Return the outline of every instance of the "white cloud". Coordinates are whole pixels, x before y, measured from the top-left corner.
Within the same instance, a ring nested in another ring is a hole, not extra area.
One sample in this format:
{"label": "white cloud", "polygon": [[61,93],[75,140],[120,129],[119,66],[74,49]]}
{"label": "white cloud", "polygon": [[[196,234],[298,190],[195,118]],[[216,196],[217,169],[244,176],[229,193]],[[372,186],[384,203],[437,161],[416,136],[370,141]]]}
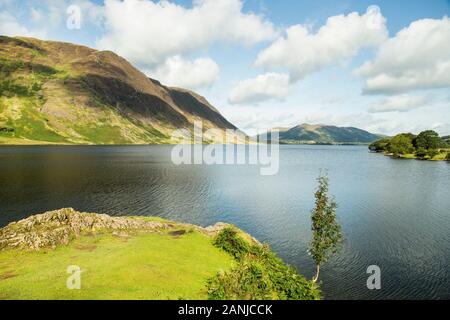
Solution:
{"label": "white cloud", "polygon": [[193,61],[186,60],[179,56],[174,56],[166,60],[164,64],[157,67],[155,71],[151,72],[150,76],[156,78],[164,84],[170,86],[186,88],[195,90],[196,89],[211,86],[218,79],[219,71],[219,66],[211,58],[199,58]]}
{"label": "white cloud", "polygon": [[247,106],[229,106],[225,111],[228,118],[237,126],[248,134],[253,135],[265,132],[275,127],[280,128],[291,128],[303,123],[333,125],[343,127],[357,127],[375,133],[379,133],[379,126],[386,120],[376,118],[375,116],[367,113],[354,113],[338,115],[327,111],[319,111],[315,108],[310,108],[287,106],[282,110],[274,108],[271,106],[261,106],[260,112],[255,112],[253,107]]}
{"label": "white cloud", "polygon": [[450,123],[446,123],[436,122],[430,126],[433,130],[437,131],[440,135],[449,135],[450,133]]}
{"label": "white cloud", "polygon": [[30,30],[24,26],[20,24],[18,20],[11,14],[7,11],[0,11],[0,34],[8,36],[21,36],[36,37],[45,38],[46,34],[45,30]]}
{"label": "white cloud", "polygon": [[46,15],[47,22],[54,28],[60,27],[62,23],[66,27],[66,20],[68,17],[67,10],[69,6],[77,6],[80,8],[82,15],[82,28],[86,28],[89,24],[96,25],[101,25],[103,21],[104,7],[91,1],[87,0],[47,0],[47,5],[45,9],[44,15]]}
{"label": "white cloud", "polygon": [[431,98],[427,96],[412,96],[404,94],[402,95],[392,96],[384,99],[378,102],[372,106],[369,110],[369,112],[374,113],[397,112],[407,112],[424,106],[430,103]]}
{"label": "white cloud", "polygon": [[82,14],[82,27],[85,28],[89,24],[100,25],[103,17],[103,7],[88,0],[60,0],[32,1],[28,4],[24,5],[18,1],[0,0],[0,34],[10,36],[24,36],[45,39],[54,32],[66,27],[67,9],[70,5],[75,5],[81,8]]}
{"label": "white cloud", "polygon": [[236,43],[250,45],[273,39],[276,35],[272,24],[260,16],[250,13],[242,13],[242,0],[194,0],[191,9],[166,1],[154,2],[147,0],[106,0],[104,6],[104,15],[106,32],[98,42],[98,48],[113,50],[135,63],[152,68],[163,62],[168,58],[177,55],[184,55],[206,49],[211,45],[218,42]]}
{"label": "white cloud", "polygon": [[316,33],[312,33],[310,29],[302,25],[294,25],[287,29],[285,37],[281,37],[270,46],[259,54],[256,62],[256,66],[268,68],[287,68],[291,75],[291,80],[296,81],[311,73],[337,62],[341,62],[353,57],[363,48],[377,46],[387,39],[386,21],[377,7],[369,7],[364,16],[354,12],[346,16],[340,15],[328,18],[327,23],[319,29]]}
{"label": "white cloud", "polygon": [[38,22],[42,21],[42,20],[44,16],[42,12],[39,9],[31,8],[31,14],[30,12],[31,18],[31,20],[34,22]]}
{"label": "white cloud", "polygon": [[375,59],[366,63],[354,73],[367,78],[364,92],[388,94],[411,91],[417,89],[424,89],[450,87],[450,20],[447,16],[440,20],[426,19],[415,21],[408,27],[398,32],[396,36],[390,39],[381,46]]}
{"label": "white cloud", "polygon": [[289,92],[290,82],[289,75],[276,73],[267,73],[254,78],[241,81],[237,85],[231,92],[229,100],[231,104],[246,104],[244,103],[256,104],[263,101],[272,99],[281,101],[285,99]]}

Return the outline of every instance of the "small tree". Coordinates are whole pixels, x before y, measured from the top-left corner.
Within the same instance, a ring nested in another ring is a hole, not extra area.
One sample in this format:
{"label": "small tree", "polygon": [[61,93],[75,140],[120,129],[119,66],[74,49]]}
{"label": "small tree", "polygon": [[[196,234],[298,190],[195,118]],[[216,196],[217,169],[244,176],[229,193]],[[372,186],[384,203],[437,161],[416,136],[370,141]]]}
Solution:
{"label": "small tree", "polygon": [[309,251],[316,264],[316,272],[312,282],[317,282],[320,271],[320,266],[327,262],[331,257],[339,251],[342,245],[343,239],[341,228],[337,220],[336,212],[337,206],[336,202],[328,196],[329,188],[329,180],[327,175],[321,175],[317,180],[319,185],[315,195],[315,207],[311,214],[313,237],[309,247]]}
{"label": "small tree", "polygon": [[379,140],[369,145],[369,149],[374,152],[382,152],[386,151],[386,149],[390,141],[390,139],[389,138],[385,138],[380,140]]}
{"label": "small tree", "polygon": [[399,134],[391,139],[388,146],[387,147],[388,151],[392,153],[395,156],[397,156],[414,152],[413,140],[414,136],[411,134]]}

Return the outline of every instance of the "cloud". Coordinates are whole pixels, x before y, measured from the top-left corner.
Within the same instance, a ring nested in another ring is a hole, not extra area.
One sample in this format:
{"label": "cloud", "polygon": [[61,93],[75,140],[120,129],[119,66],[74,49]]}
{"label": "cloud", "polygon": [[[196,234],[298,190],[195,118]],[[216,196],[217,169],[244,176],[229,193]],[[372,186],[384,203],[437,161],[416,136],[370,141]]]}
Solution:
{"label": "cloud", "polygon": [[47,21],[54,28],[58,28],[62,24],[66,27],[66,21],[68,17],[67,9],[71,6],[75,6],[79,7],[82,15],[82,28],[86,28],[90,25],[100,26],[103,22],[104,8],[103,6],[92,1],[86,0],[46,0],[47,5],[45,8],[45,13]]}
{"label": "cloud", "polygon": [[101,25],[103,10],[102,6],[88,0],[57,0],[35,1],[30,1],[24,5],[18,1],[0,0],[0,34],[11,36],[24,36],[45,39],[57,32],[62,32],[61,28],[66,28],[67,8],[71,5],[76,5],[81,9],[82,15],[82,26],[83,28],[90,24],[98,26]]}
{"label": "cloud", "polygon": [[444,135],[450,135],[450,123],[446,123],[436,122],[431,125],[431,128],[439,133],[439,134]]}
{"label": "cloud", "polygon": [[356,127],[376,133],[382,132],[378,130],[380,125],[387,121],[384,119],[380,119],[371,114],[365,112],[345,114],[340,115],[326,111],[318,111],[314,108],[287,106],[282,110],[274,108],[270,106],[260,106],[260,112],[255,112],[253,107],[249,106],[229,106],[226,110],[226,116],[236,125],[246,133],[252,135],[265,132],[276,127],[291,128],[303,123],[333,125],[343,127]]}
{"label": "cloud", "polygon": [[19,36],[36,37],[45,38],[46,34],[45,30],[30,30],[24,26],[20,24],[18,20],[12,15],[7,11],[0,11],[0,34],[8,36]]}
{"label": "cloud", "polygon": [[430,103],[431,98],[428,96],[412,96],[404,94],[402,95],[392,96],[384,99],[378,102],[369,109],[370,114],[371,113],[399,112],[407,112],[424,106]]}
{"label": "cloud", "polygon": [[330,17],[324,25],[314,34],[308,27],[301,25],[295,25],[288,28],[286,32],[286,36],[278,38],[273,44],[258,55],[255,65],[266,69],[281,68],[288,68],[292,81],[297,81],[309,74],[317,71],[334,63],[344,61],[355,56],[360,49],[377,46],[387,39],[388,33],[386,27],[386,21],[378,7],[373,6],[368,8],[367,12],[363,15],[353,12],[346,16],[342,15]]}
{"label": "cloud", "polygon": [[219,67],[216,62],[209,58],[199,58],[193,61],[186,60],[179,56],[174,56],[166,60],[165,63],[156,68],[149,76],[154,77],[166,85],[170,86],[187,88],[195,90],[196,89],[210,86],[217,81],[219,74]]}
{"label": "cloud", "polygon": [[272,24],[260,16],[250,13],[242,13],[243,4],[241,0],[194,0],[191,9],[166,1],[154,2],[147,0],[106,0],[104,5],[105,33],[99,40],[97,44],[99,48],[113,50],[135,63],[139,65],[152,68],[166,61],[166,59],[176,55],[184,55],[209,48],[212,44],[219,42],[235,43],[251,45],[267,40],[273,39],[276,35]]}
{"label": "cloud", "polygon": [[366,78],[364,92],[370,94],[393,94],[420,89],[426,89],[450,87],[450,20],[447,16],[440,20],[432,19],[425,19],[412,22],[410,26],[399,31],[396,36],[390,39],[381,46],[374,60],[367,62],[354,72],[356,74]]}
{"label": "cloud", "polygon": [[241,81],[237,85],[232,91],[229,98],[230,104],[246,104],[244,103],[256,104],[263,101],[270,100],[276,100],[281,101],[285,99],[289,92],[290,82],[289,75],[277,73],[267,73],[254,78]]}
{"label": "cloud", "polygon": [[42,20],[44,16],[42,12],[39,9],[31,8],[31,20],[34,22],[38,22],[42,21]]}

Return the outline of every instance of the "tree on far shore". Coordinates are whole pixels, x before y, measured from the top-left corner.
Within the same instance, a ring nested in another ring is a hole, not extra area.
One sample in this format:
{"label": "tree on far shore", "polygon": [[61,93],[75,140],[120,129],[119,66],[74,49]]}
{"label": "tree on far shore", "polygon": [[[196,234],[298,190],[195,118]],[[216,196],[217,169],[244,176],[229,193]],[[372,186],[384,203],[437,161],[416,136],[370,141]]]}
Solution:
{"label": "tree on far shore", "polygon": [[416,158],[424,160],[427,159],[433,159],[442,152],[446,151],[441,149],[450,148],[450,136],[440,137],[438,133],[432,130],[426,130],[416,136],[410,133],[402,133],[390,138],[386,138],[376,141],[369,145],[369,149],[374,152],[382,152],[391,154],[395,157],[400,157],[407,154],[413,154]]}
{"label": "tree on far shore", "polygon": [[434,150],[445,146],[445,143],[442,138],[440,138],[438,133],[432,130],[428,130],[421,132],[418,136],[414,138],[413,143],[415,148],[418,149],[422,148],[428,150]]}
{"label": "tree on far shore", "polygon": [[397,156],[405,154],[414,153],[415,150],[413,144],[414,135],[407,133],[409,134],[400,134],[392,138],[389,143],[387,147],[389,152],[393,154],[395,156]]}

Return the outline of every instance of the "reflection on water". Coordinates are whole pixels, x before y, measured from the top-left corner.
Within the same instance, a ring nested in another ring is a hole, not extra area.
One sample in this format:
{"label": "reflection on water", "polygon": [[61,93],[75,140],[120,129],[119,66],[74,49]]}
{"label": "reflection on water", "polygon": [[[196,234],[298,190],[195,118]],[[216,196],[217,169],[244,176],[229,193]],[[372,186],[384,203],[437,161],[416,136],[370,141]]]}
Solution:
{"label": "reflection on water", "polygon": [[[390,159],[378,154],[369,154],[365,147],[302,146],[281,146],[280,174],[273,176],[260,176],[258,166],[197,165],[193,166],[175,166],[170,162],[170,146],[118,146],[114,147],[0,147],[0,226],[33,214],[64,207],[73,207],[78,210],[121,215],[154,215],[206,226],[221,221],[233,223],[270,245],[284,260],[297,267],[301,273],[311,278],[314,266],[306,251],[310,235],[310,211],[314,205],[315,179],[321,169],[328,169],[331,181],[331,189],[339,205],[338,213],[346,238],[344,251],[324,267],[321,276],[325,297],[331,299],[419,298],[450,298],[450,198],[448,194],[450,186],[450,164],[443,162],[427,162]],[[374,264],[380,266],[382,273],[382,291],[369,291],[366,287],[367,267]]]}

